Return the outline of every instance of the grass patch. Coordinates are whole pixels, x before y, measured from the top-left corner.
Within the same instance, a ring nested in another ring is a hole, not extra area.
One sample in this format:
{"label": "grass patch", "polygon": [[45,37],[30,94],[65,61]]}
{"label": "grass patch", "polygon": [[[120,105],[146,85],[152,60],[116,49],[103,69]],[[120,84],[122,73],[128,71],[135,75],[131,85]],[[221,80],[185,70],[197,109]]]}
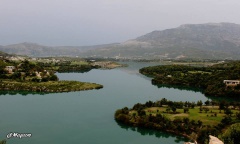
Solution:
{"label": "grass patch", "polygon": [[[173,120],[177,118],[184,118],[186,117],[190,119],[190,120],[194,120],[196,121],[200,120],[202,121],[204,125],[215,125],[219,124],[226,114],[225,115],[223,110],[221,110],[221,114],[218,106],[211,107],[213,106],[206,106],[209,110],[207,113],[203,110],[204,111],[200,112],[200,107],[196,107],[192,109],[188,109],[190,110],[186,113],[185,114],[183,109],[177,109],[175,113],[171,112],[172,111],[168,112],[166,111],[167,107],[168,106],[164,106],[162,107],[154,107],[146,108],[143,110],[147,113],[145,114],[148,115],[156,116],[157,114],[161,114],[166,116],[170,119]],[[240,111],[232,109],[233,115],[238,112]],[[129,111],[132,113],[138,113],[135,111]],[[235,116],[232,116],[233,119],[235,119]],[[204,108],[203,106],[202,108]]]}

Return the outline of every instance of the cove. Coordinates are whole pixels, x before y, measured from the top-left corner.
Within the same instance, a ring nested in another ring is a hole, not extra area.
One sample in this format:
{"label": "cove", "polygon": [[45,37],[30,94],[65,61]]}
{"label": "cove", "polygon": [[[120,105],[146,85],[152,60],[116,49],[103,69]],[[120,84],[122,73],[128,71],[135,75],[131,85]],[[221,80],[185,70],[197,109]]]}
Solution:
{"label": "cove", "polygon": [[164,98],[175,101],[196,101],[200,100],[205,101],[209,99],[200,92],[163,87],[159,88],[151,84],[151,79],[138,73],[138,69],[142,67],[158,64],[160,63],[140,63],[128,62],[129,67],[110,70],[92,70],[87,73],[58,73],[59,80],[76,80],[86,82],[90,82],[102,84],[104,89],[85,91],[64,93],[50,94],[24,93],[24,95],[17,93],[12,94],[6,93],[0,95],[0,139],[6,139],[6,135],[11,132],[26,133],[31,133],[33,137],[20,139],[12,138],[7,140],[7,144],[31,144],[56,143],[60,144],[71,143],[98,144],[135,144],[133,143],[143,144],[147,143],[156,144],[162,143],[167,144],[183,143],[185,139],[169,134],[151,130],[134,128],[119,124],[114,119],[114,111],[125,106],[130,107],[137,103],[144,103],[149,100],[154,101]]}

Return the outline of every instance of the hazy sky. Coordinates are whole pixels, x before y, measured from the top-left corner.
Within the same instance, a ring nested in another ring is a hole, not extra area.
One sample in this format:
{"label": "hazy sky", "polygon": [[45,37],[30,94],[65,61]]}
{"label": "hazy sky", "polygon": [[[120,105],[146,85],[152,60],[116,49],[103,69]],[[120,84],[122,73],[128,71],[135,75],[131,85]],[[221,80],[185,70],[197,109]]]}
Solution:
{"label": "hazy sky", "polygon": [[240,0],[0,0],[0,45],[4,45],[25,42],[32,42],[47,45],[91,45],[118,42],[123,42],[129,39],[133,39],[137,37],[155,30],[161,30],[169,28],[173,28],[183,24],[196,23],[194,24],[213,22],[230,22],[240,24]]}

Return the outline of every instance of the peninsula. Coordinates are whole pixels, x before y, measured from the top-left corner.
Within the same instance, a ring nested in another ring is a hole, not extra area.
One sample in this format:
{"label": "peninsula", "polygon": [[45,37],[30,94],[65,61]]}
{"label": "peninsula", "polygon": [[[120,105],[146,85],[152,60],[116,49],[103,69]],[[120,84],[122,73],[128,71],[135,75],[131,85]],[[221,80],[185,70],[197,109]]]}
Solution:
{"label": "peninsula", "polygon": [[45,65],[31,61],[26,60],[26,59],[22,61],[11,61],[7,59],[0,59],[0,90],[11,91],[20,91],[39,92],[50,93],[63,92],[78,91],[94,89],[99,89],[103,88],[103,86],[99,84],[75,81],[59,81],[57,76],[55,75],[55,71],[48,69]]}
{"label": "peninsula", "polygon": [[140,73],[153,78],[152,80],[152,84],[160,86],[175,86],[192,87],[201,89],[204,94],[210,96],[234,97],[238,97],[240,94],[240,73],[239,75],[240,67],[240,61],[231,61],[229,62],[222,62],[218,64],[212,66],[202,67],[193,66],[177,65],[166,65],[147,67],[140,69]]}
{"label": "peninsula", "polygon": [[170,101],[164,98],[155,102],[149,101],[144,104],[138,103],[131,108],[124,107],[124,108],[116,110],[115,114],[115,118],[117,122],[123,123],[130,126],[140,127],[157,130],[163,131],[186,137],[190,140],[195,141],[202,144],[207,143],[209,135],[210,134],[218,137],[226,143],[230,143],[234,141],[239,140],[240,126],[240,112],[239,114],[240,107],[240,103],[234,102],[229,103],[227,102],[205,101],[207,102],[198,101],[197,103],[193,102],[181,102],[183,101],[178,102]]}

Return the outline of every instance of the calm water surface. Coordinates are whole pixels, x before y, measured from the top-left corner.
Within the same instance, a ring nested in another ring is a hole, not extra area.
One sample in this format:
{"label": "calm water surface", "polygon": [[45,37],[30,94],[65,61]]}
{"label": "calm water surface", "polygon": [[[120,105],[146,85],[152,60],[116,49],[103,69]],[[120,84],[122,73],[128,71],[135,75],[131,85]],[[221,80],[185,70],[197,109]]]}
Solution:
{"label": "calm water surface", "polygon": [[168,144],[183,143],[184,140],[180,137],[178,137],[161,132],[125,126],[117,123],[114,119],[114,114],[115,110],[126,106],[131,107],[138,102],[143,103],[149,100],[155,101],[164,98],[175,101],[196,101],[201,100],[206,102],[207,98],[199,92],[188,91],[170,88],[159,88],[152,85],[150,79],[137,73],[139,68],[149,65],[154,65],[157,63],[128,63],[130,67],[111,70],[92,70],[87,73],[69,73],[57,74],[61,80],[74,80],[98,83],[104,85],[104,89],[87,91],[41,95],[39,94],[29,94],[25,96],[20,94],[12,95],[8,94],[0,95],[0,139],[5,139],[7,134],[11,132],[28,133],[32,133],[32,137],[19,139],[13,138],[7,140],[7,144],[41,144],[45,143],[50,144],[75,144],[79,143],[84,144],[143,144],[149,143],[154,144]]}

